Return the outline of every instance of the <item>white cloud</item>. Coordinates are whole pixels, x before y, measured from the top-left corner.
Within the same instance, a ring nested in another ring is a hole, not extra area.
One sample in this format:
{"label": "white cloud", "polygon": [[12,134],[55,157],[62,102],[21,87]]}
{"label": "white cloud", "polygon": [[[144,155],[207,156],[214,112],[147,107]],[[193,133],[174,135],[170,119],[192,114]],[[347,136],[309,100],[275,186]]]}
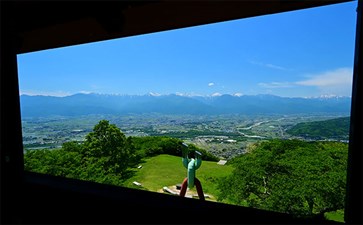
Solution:
{"label": "white cloud", "polygon": [[[339,68],[314,74],[306,75],[306,79],[293,82],[274,82],[258,83],[259,86],[266,89],[272,89],[293,88],[294,92],[308,92],[302,88],[309,88],[309,93],[305,94],[322,95],[351,96],[353,71],[352,68]],[[317,91],[315,94],[313,89]]]}
{"label": "white cloud", "polygon": [[264,88],[289,88],[295,86],[292,83],[288,82],[272,82],[268,83],[258,83],[258,85]]}
{"label": "white cloud", "polygon": [[296,85],[305,86],[316,87],[319,91],[321,95],[325,95],[350,96],[352,91],[353,69],[351,68],[339,68],[334,70],[323,72],[318,74],[310,75],[308,79],[302,80],[294,83],[298,84]]}
{"label": "white cloud", "polygon": [[212,82],[208,83],[208,86],[210,87],[216,85]]}
{"label": "white cloud", "polygon": [[272,64],[265,64],[266,67],[279,70],[289,70],[287,68]]}
{"label": "white cloud", "polygon": [[254,61],[249,61],[249,63],[260,66],[269,68],[279,70],[286,71],[291,70],[285,67],[269,63],[266,63]]}
{"label": "white cloud", "polygon": [[352,78],[353,72],[352,68],[338,68],[338,69],[321,73],[320,74],[310,75],[308,79],[296,82],[296,84],[306,86],[314,86],[322,88],[324,87],[341,86],[349,86],[349,88],[352,84]]}

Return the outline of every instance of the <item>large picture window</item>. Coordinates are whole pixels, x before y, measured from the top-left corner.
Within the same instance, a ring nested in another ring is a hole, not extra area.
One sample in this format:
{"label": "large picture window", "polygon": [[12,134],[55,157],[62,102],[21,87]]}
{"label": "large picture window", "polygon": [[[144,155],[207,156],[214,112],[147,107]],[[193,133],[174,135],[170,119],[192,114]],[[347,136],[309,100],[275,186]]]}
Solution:
{"label": "large picture window", "polygon": [[188,197],[202,200],[262,209],[291,214],[297,217],[312,217],[320,214],[331,220],[344,222],[345,193],[350,119],[357,1],[326,6],[160,32],[22,54],[17,54],[24,158],[24,169],[29,171],[171,195]]}

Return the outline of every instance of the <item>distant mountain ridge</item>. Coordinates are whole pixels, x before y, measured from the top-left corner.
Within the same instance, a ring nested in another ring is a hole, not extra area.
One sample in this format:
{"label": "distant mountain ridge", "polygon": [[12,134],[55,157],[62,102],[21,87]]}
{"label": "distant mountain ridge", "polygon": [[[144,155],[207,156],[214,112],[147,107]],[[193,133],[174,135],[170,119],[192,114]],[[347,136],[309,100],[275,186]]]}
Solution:
{"label": "distant mountain ridge", "polygon": [[226,94],[218,96],[183,96],[174,94],[166,95],[118,95],[96,94],[80,94],[62,97],[21,95],[20,100],[22,117],[39,117],[56,115],[65,116],[75,116],[93,114],[129,114],[150,113],[173,114],[211,115],[236,113],[249,115],[252,114],[283,114],[306,113],[350,113],[351,97],[295,98],[280,97],[273,95],[245,95],[239,96]]}

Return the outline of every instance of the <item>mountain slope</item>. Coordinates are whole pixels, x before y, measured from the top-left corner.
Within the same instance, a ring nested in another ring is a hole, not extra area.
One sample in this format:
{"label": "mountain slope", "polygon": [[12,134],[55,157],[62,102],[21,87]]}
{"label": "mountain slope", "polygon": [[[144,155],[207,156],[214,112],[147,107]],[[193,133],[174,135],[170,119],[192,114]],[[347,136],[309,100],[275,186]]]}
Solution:
{"label": "mountain slope", "polygon": [[288,130],[287,129],[287,133],[291,135],[315,139],[339,139],[348,140],[349,136],[350,121],[350,117],[341,117],[339,118],[331,119],[322,121],[318,121],[298,123],[298,124]]}

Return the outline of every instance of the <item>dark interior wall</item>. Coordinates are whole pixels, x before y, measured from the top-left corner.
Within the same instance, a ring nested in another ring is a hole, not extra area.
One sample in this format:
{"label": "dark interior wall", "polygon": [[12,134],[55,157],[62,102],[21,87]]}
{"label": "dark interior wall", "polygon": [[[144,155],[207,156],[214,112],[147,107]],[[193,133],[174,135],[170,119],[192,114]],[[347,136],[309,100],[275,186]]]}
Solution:
{"label": "dark interior wall", "polygon": [[[1,121],[1,223],[39,224],[62,223],[185,223],[237,223],[242,224],[281,223],[287,224],[298,223],[320,224],[328,222],[319,217],[307,221],[295,219],[288,215],[234,206],[204,202],[147,192],[108,186],[24,172],[23,167],[22,141],[16,54],[20,53],[127,36],[176,28],[273,13],[335,3],[339,1],[257,1],[233,1],[225,3],[221,1],[110,1],[101,3],[96,1],[67,1],[59,2],[37,1],[1,1]],[[346,217],[347,224],[362,224],[362,152],[361,111],[362,69],[360,45],[362,41],[361,30],[361,17],[358,17],[353,94],[352,102],[350,148],[349,158]],[[191,215],[192,221],[186,219],[187,215]],[[140,216],[134,216],[136,212],[141,212]]]}
{"label": "dark interior wall", "polygon": [[20,220],[19,215],[16,211],[22,200],[18,193],[21,193],[22,189],[23,162],[22,153],[21,123],[20,119],[18,83],[17,71],[16,50],[14,47],[14,39],[15,29],[9,24],[11,16],[11,12],[5,10],[1,2],[1,40],[0,38],[1,44],[0,48],[1,52],[0,58],[1,80],[0,82],[1,86],[1,96],[0,117],[1,115],[0,145],[1,163],[0,161],[1,171],[1,223],[8,223],[18,221]]}
{"label": "dark interior wall", "polygon": [[363,157],[362,153],[363,147],[363,131],[362,133],[363,123],[362,117],[363,113],[362,111],[363,101],[362,93],[363,81],[363,70],[362,45],[363,41],[362,18],[363,2],[359,0],[357,11],[356,37],[355,44],[355,52],[353,74],[352,100],[351,111],[350,135],[349,146],[348,164],[347,175],[347,188],[345,214],[345,222],[353,224],[363,224],[363,210],[362,206],[363,198],[362,194],[363,188],[362,183],[363,177],[362,173],[363,169]]}
{"label": "dark interior wall", "polygon": [[[63,179],[58,177],[48,177],[44,175],[28,173],[27,181],[24,187],[24,200],[22,206],[22,223],[85,223],[90,224],[99,223],[103,224],[108,223],[114,223],[118,224],[129,223],[145,224],[156,223],[162,223],[171,224],[178,223],[182,224],[197,223],[211,224],[216,223],[261,224],[265,224],[277,221],[284,224],[301,223],[303,220],[296,219],[289,215],[269,211],[265,211],[205,201],[197,201],[194,199],[185,198],[157,193],[97,184],[75,180],[71,180],[65,185]],[[303,221],[307,223],[325,223],[319,218]],[[44,183],[44,177],[48,178]]]}
{"label": "dark interior wall", "polygon": [[160,31],[218,22],[249,17],[276,13],[319,6],[347,1],[348,0],[322,1],[282,1],[272,0],[244,1],[187,0],[189,1],[170,0],[156,1],[148,0],[144,1],[138,0],[128,1],[124,0],[88,1],[48,1],[44,0],[38,1],[21,1],[13,0],[14,4],[7,4],[8,11],[12,11],[11,23],[16,25],[17,45],[17,52],[20,53],[71,45],[104,40]]}

